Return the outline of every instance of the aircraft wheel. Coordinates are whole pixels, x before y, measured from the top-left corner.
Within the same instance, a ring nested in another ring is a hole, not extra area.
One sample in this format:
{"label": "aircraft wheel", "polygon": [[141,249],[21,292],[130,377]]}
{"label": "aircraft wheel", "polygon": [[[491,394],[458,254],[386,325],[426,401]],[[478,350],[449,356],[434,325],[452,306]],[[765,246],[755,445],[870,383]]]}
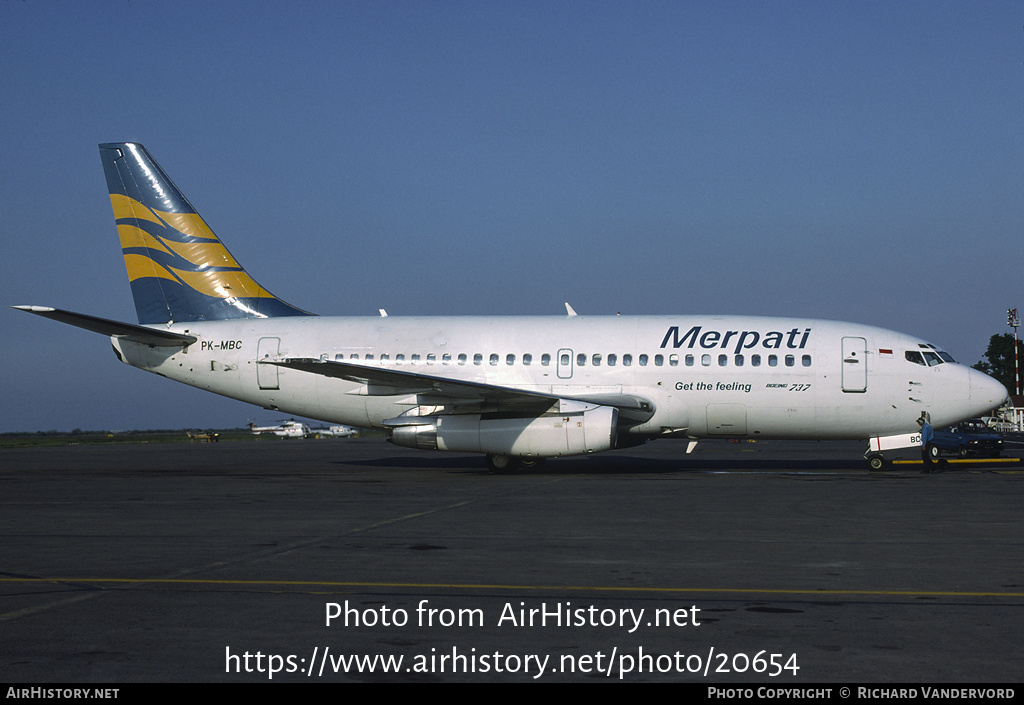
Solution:
{"label": "aircraft wheel", "polygon": [[929,444],[928,448],[928,452],[929,456],[933,461],[939,459],[941,452],[939,448],[933,444]]}
{"label": "aircraft wheel", "polygon": [[868,456],[867,460],[870,471],[879,471],[885,468],[885,458],[880,454],[875,453]]}
{"label": "aircraft wheel", "polygon": [[524,457],[519,459],[520,466],[525,469],[536,469],[543,465],[546,459],[542,457]]}
{"label": "aircraft wheel", "polygon": [[958,454],[959,458],[964,459],[968,457],[968,450],[966,447],[962,446],[958,448]]}
{"label": "aircraft wheel", "polygon": [[519,467],[519,463],[517,459],[510,456],[495,454],[488,454],[486,457],[487,468],[494,474],[507,474],[513,472]]}

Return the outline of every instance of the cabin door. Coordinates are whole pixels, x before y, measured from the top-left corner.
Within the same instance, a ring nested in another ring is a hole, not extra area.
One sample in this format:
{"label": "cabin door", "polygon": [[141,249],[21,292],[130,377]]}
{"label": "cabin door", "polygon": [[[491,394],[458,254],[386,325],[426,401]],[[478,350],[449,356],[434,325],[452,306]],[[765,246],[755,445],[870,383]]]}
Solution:
{"label": "cabin door", "polygon": [[843,337],[842,342],[842,391],[848,393],[862,393],[867,391],[867,370],[866,339],[861,337]]}

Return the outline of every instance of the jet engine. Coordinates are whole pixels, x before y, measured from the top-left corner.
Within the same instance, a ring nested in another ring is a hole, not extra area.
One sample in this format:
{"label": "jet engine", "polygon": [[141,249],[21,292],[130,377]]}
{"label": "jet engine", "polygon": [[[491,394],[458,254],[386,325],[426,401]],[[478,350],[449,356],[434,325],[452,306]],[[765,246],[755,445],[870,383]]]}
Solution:
{"label": "jet engine", "polygon": [[578,409],[567,410],[564,405],[561,411],[526,417],[507,414],[457,414],[402,418],[403,425],[394,425],[390,441],[396,445],[420,449],[486,453],[495,455],[542,458],[583,454],[607,450],[615,446],[618,411],[614,407],[580,404]]}

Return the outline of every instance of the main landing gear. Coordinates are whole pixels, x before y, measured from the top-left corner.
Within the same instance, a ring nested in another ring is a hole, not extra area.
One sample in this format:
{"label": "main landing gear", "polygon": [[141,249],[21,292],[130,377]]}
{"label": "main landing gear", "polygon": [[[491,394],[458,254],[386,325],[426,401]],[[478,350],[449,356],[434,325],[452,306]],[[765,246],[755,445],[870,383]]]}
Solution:
{"label": "main landing gear", "polygon": [[487,468],[494,474],[509,474],[521,470],[529,470],[534,469],[544,464],[545,458],[535,457],[520,457],[495,454],[488,454],[486,457]]}

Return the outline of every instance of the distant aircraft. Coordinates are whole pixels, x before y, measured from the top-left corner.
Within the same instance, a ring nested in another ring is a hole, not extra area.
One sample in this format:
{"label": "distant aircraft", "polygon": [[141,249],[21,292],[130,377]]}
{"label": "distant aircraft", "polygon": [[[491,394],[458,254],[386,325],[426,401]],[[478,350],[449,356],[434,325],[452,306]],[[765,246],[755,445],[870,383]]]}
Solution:
{"label": "distant aircraft", "polygon": [[690,438],[689,451],[700,438],[802,439],[864,439],[870,444],[865,454],[873,468],[883,466],[882,451],[918,444],[916,419],[926,413],[937,428],[982,415],[1007,398],[1005,387],[920,338],[871,326],[822,320],[744,316],[583,316],[568,307],[565,317],[319,317],[284,302],[252,280],[141,144],[115,143],[99,147],[140,326],[37,305],[17,308],[110,336],[119,360],[181,382],[271,409],[336,423],[387,430],[393,444],[413,448],[482,453],[494,472],[532,465],[544,459],[624,448],[665,437]]}
{"label": "distant aircraft", "polygon": [[194,431],[186,430],[186,433],[190,440],[199,440],[205,442],[219,442],[219,433],[212,430],[202,431]]}
{"label": "distant aircraft", "polygon": [[304,438],[311,435],[310,428],[305,424],[291,419],[275,425],[267,426],[257,426],[250,421],[249,428],[254,435],[260,435],[266,433],[288,438]]}
{"label": "distant aircraft", "polygon": [[315,435],[335,437],[351,437],[357,435],[358,429],[350,426],[342,425],[333,425],[326,428],[314,428],[310,430]]}

